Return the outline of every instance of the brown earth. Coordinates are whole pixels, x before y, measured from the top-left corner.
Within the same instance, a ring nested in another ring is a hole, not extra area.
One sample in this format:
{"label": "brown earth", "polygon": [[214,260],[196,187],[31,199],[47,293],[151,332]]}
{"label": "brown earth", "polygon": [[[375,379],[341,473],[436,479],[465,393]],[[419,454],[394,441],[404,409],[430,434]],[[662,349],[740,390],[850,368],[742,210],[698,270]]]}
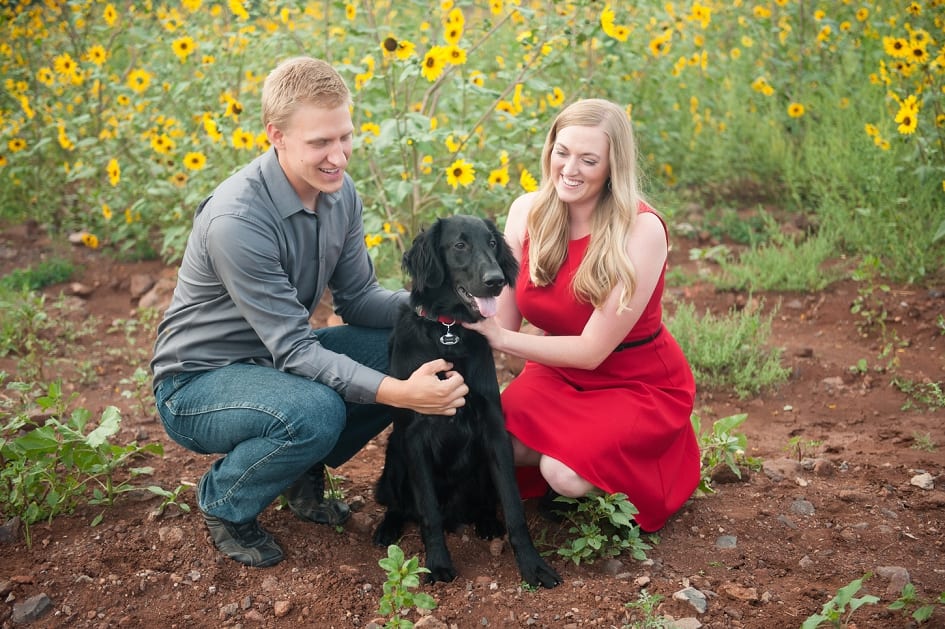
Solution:
{"label": "brown earth", "polygon": [[[765,628],[798,627],[848,583],[871,572],[862,591],[882,599],[853,613],[851,628],[913,627],[907,614],[887,610],[908,577],[922,600],[933,600],[945,591],[945,409],[927,406],[902,392],[892,381],[945,383],[945,294],[940,287],[895,286],[881,297],[887,310],[885,340],[896,340],[894,355],[881,357],[885,342],[876,329],[865,335],[850,307],[862,286],[848,279],[817,293],[759,296],[769,308],[780,303],[771,338],[794,373],[783,387],[746,400],[713,391],[700,391],[696,409],[704,423],[746,412],[747,454],[766,463],[741,482],[716,483],[717,493],[692,499],[664,528],[644,563],[623,555],[618,561],[575,564],[548,551],[565,582],[553,590],[524,590],[509,549],[466,535],[451,535],[448,541],[460,574],[455,582],[422,587],[439,604],[421,627],[642,627],[643,615],[625,607],[643,591],[665,597],[655,615],[685,620],[687,626]],[[0,546],[0,627],[11,627],[29,599],[45,593],[51,605],[32,627],[367,627],[376,613],[386,575],[377,564],[386,552],[370,542],[379,514],[372,488],[382,466],[384,434],[334,474],[358,512],[341,531],[305,523],[273,505],[260,518],[286,550],[286,560],[269,569],[249,569],[220,556],[210,543],[195,509],[186,514],[172,507],[162,517],[151,514],[160,501],[148,494],[123,497],[96,528],[89,525],[100,510],[84,507],[71,516],[33,525],[31,548],[19,537]],[[147,482],[170,489],[195,483],[212,459],[186,452],[167,439],[153,411],[122,395],[135,368],[147,364],[154,326],[138,309],[141,286],[162,278],[172,286],[174,272],[157,262],[121,263],[105,253],[60,243],[35,229],[13,225],[0,235],[0,275],[54,255],[69,255],[79,267],[75,282],[46,289],[51,301],[61,293],[68,295],[68,321],[93,327],[94,333],[69,342],[67,358],[45,360],[45,378],[61,377],[96,418],[108,404],[123,409],[123,426],[116,442],[163,442],[166,454],[140,462],[155,468]],[[745,295],[719,292],[699,282],[667,291],[667,313],[679,299],[719,315],[745,302]],[[689,260],[688,248],[702,243],[677,236],[671,266],[695,278],[698,264]],[[529,502],[530,527],[537,540],[560,540],[564,531],[540,518]],[[708,598],[704,613],[672,596],[690,585]],[[408,557],[424,553],[415,528],[401,542]],[[934,487],[924,490],[910,481],[924,471],[931,475]],[[0,368],[16,379],[18,360],[0,357]],[[945,606],[940,605],[925,626],[945,626]],[[515,372],[519,363],[499,357],[503,378]],[[194,507],[193,491],[187,488],[181,499]],[[866,370],[850,369],[865,358]]]}

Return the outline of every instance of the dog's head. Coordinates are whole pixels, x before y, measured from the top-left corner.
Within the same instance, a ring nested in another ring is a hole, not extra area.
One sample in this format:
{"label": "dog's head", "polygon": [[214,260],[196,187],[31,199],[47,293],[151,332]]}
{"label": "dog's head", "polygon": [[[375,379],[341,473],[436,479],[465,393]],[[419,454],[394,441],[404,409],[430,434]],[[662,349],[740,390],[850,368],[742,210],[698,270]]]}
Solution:
{"label": "dog's head", "polygon": [[414,306],[420,306],[435,316],[450,316],[460,320],[472,321],[495,315],[496,299],[506,285],[513,286],[518,272],[518,264],[502,234],[491,220],[465,215],[455,215],[438,219],[431,227],[417,235],[412,245],[403,255],[403,268],[412,278],[411,300]]}

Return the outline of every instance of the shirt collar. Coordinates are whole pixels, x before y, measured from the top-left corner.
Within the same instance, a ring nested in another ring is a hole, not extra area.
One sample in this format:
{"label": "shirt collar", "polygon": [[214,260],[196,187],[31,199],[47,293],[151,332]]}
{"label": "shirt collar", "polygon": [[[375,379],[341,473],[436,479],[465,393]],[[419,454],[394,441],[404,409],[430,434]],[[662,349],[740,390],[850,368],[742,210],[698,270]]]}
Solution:
{"label": "shirt collar", "polygon": [[[261,172],[274,204],[282,218],[286,218],[300,211],[307,211],[288,179],[279,162],[275,147],[271,147],[261,158]],[[318,211],[327,211],[337,203],[341,196],[341,191],[331,193],[319,192],[316,205]]]}

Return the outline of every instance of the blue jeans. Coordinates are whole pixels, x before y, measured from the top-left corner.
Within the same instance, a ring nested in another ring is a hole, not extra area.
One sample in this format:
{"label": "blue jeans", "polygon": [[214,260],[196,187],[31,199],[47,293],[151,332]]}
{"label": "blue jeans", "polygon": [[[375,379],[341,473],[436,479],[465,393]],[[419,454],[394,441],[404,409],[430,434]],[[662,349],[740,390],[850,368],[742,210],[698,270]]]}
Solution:
{"label": "blue jeans", "polygon": [[[163,378],[154,386],[157,408],[167,434],[181,446],[201,454],[221,454],[201,480],[197,492],[198,506],[203,512],[233,522],[242,523],[252,520],[308,469],[319,462],[334,467],[347,461],[390,423],[390,409],[384,405],[346,403],[338,393],[326,385],[272,368],[246,363],[237,363],[209,371],[181,373]],[[387,342],[390,330],[343,325],[318,330],[316,334],[324,347],[385,373],[388,368]]]}

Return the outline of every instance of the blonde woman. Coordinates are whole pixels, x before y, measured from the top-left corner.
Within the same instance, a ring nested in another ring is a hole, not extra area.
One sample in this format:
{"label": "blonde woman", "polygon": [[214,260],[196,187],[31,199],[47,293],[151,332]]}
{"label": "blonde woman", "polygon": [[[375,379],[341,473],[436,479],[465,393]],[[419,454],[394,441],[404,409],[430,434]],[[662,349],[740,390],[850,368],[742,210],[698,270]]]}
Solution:
{"label": "blonde woman", "polygon": [[[690,421],[695,392],[695,382],[684,354],[662,322],[662,299],[669,237],[663,219],[643,200],[638,181],[635,139],[626,111],[610,101],[589,98],[570,105],[555,118],[542,151],[542,181],[540,189],[517,198],[510,207],[505,235],[522,268],[516,285],[500,297],[497,317],[467,326],[485,334],[494,349],[526,359],[525,368],[503,392],[502,402],[516,457],[523,498],[545,495],[544,506],[557,494],[577,498],[594,492],[625,493],[639,511],[636,521],[643,531],[658,531],[691,495],[699,481],[700,453]],[[544,332],[538,335],[519,331],[523,318]]]}

